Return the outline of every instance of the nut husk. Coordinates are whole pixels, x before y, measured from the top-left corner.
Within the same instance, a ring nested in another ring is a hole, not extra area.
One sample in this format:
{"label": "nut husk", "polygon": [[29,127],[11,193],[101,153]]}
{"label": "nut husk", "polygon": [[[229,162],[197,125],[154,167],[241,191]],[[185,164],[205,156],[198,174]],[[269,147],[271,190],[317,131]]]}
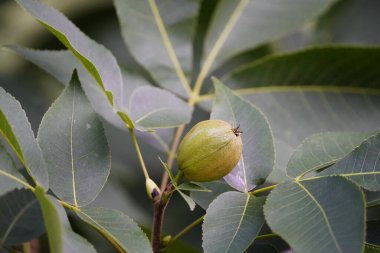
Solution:
{"label": "nut husk", "polygon": [[184,173],[185,177],[192,181],[203,182],[216,180],[221,178],[228,174],[237,164],[241,158],[242,150],[242,140],[240,134],[241,132],[236,128],[232,128],[231,125],[224,121],[220,120],[206,120],[198,123],[187,133],[181,142],[178,153],[178,161],[179,169]]}

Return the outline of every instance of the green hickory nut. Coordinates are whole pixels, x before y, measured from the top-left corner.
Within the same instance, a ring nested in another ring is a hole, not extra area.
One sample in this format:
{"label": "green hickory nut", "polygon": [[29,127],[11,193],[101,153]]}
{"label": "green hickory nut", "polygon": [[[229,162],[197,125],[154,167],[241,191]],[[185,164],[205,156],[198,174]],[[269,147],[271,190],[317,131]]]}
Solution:
{"label": "green hickory nut", "polygon": [[225,176],[236,166],[240,159],[242,154],[242,140],[240,135],[239,126],[234,128],[226,122],[221,120],[206,120],[198,123],[185,135],[179,147],[178,154],[178,160],[179,170],[183,172],[186,178],[192,181],[203,182],[217,180]]}

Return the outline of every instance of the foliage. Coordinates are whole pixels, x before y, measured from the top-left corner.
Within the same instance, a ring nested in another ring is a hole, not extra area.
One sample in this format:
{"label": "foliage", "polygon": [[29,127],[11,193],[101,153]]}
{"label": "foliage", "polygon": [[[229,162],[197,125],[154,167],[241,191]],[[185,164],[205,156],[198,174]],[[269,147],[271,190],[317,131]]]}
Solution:
{"label": "foliage", "polygon": [[[21,244],[25,252],[30,252],[30,241],[38,237],[39,244],[45,244],[40,235],[46,235],[51,253],[79,252],[83,253],[100,251],[85,234],[72,228],[77,222],[95,230],[118,252],[170,252],[179,247],[187,252],[198,252],[181,244],[180,238],[202,222],[202,246],[204,252],[279,252],[285,248],[304,253],[335,252],[347,253],[380,252],[380,247],[372,239],[380,232],[372,227],[379,217],[368,212],[379,205],[380,178],[380,73],[377,66],[380,59],[380,48],[337,44],[315,45],[324,42],[322,34],[330,32],[333,39],[339,33],[356,32],[339,29],[338,20],[346,18],[343,9],[352,5],[332,0],[309,1],[299,0],[168,0],[115,0],[114,4],[119,20],[124,41],[137,63],[138,72],[133,66],[121,67],[112,52],[83,33],[62,13],[36,0],[15,0],[19,5],[60,41],[66,50],[35,50],[12,45],[7,47],[43,69],[66,86],[43,117],[36,138],[22,105],[10,94],[0,87],[0,232],[0,250],[12,252]],[[147,188],[154,209],[152,230],[146,229],[122,212],[108,208],[90,206],[106,184],[111,170],[111,154],[104,125],[106,121],[131,137],[145,179],[150,182],[152,170],[144,161],[150,155],[162,169],[161,189],[154,185]],[[221,119],[242,130],[243,153],[239,163],[223,180],[205,183],[183,182],[175,166],[176,152],[186,126],[195,124],[198,109],[206,111],[211,119]],[[172,196],[179,194],[187,203],[192,211],[196,205],[205,210],[201,216],[174,236],[162,234],[165,211]],[[310,38],[300,49],[285,52],[287,38],[296,32]],[[140,139],[156,147],[156,153],[149,154],[140,148]],[[164,153],[167,157],[165,162],[158,157]]]}

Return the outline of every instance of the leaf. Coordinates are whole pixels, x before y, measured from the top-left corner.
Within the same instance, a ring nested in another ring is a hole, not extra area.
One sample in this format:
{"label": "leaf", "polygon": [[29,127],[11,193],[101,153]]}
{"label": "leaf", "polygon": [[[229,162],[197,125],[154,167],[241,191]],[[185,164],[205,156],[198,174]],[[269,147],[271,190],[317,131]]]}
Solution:
{"label": "leaf", "polygon": [[59,253],[63,253],[63,227],[60,221],[60,215],[54,202],[53,198],[47,195],[43,189],[37,186],[35,190],[35,194],[40,204],[47,234],[49,243],[50,252]]}
{"label": "leaf", "polygon": [[[58,81],[64,85],[68,85],[70,81],[74,69],[77,69],[82,85],[82,87],[96,112],[113,125],[122,129],[126,129],[125,124],[118,115],[114,113],[112,107],[100,86],[94,84],[94,80],[88,72],[75,57],[70,51],[66,50],[55,51],[47,50],[36,50],[14,46],[10,46],[9,48],[41,68],[57,79]],[[123,88],[125,101],[128,96],[126,87]]]}
{"label": "leaf", "polygon": [[9,145],[13,150],[21,162],[25,167],[27,171],[34,181],[36,183],[47,189],[49,188],[49,180],[41,150],[35,137],[25,113],[20,104],[14,97],[7,93],[4,89],[0,87],[0,133],[5,139]]}
{"label": "leaf", "polygon": [[87,223],[94,227],[97,230],[104,236],[111,239],[115,242],[125,251],[129,253],[138,253],[142,252],[147,253],[152,252],[152,250],[148,240],[144,233],[138,226],[134,221],[124,214],[119,211],[103,208],[86,208],[88,209],[83,209],[77,212],[78,216]]}
{"label": "leaf", "polygon": [[368,244],[366,242],[365,246],[364,253],[380,253],[380,247],[376,245]]}
{"label": "leaf", "polygon": [[[112,107],[99,86],[93,84],[94,80],[88,73],[74,56],[70,52],[65,50],[61,51],[35,50],[24,48],[11,46],[10,48],[43,69],[49,73],[64,85],[67,85],[70,81],[73,69],[77,69],[82,85],[82,87],[96,112],[111,124],[123,130],[127,130],[126,125],[117,114],[112,112]],[[169,143],[173,132],[167,129],[160,129],[152,133],[136,132],[139,138],[159,149],[168,152],[168,141]],[[123,71],[124,87],[124,104],[126,108],[129,103],[130,97],[134,89],[141,86],[146,86],[150,84],[139,76],[130,72]]]}
{"label": "leaf", "polygon": [[64,209],[57,201],[54,197],[48,195],[39,187],[37,187],[35,193],[39,201],[41,206],[49,242],[50,252],[59,253],[96,253],[96,251],[92,245],[85,239],[79,235],[72,231],[71,226],[67,217],[66,213]]}
{"label": "leaf", "polygon": [[159,128],[169,128],[188,123],[191,118],[192,109],[186,103],[169,92],[155,87],[144,86],[135,89],[131,96],[129,109],[133,120],[139,130],[149,130]]}
{"label": "leaf", "polygon": [[326,177],[310,180],[292,182],[278,185],[270,194],[267,199],[264,209],[266,220],[273,232],[278,234],[289,243],[293,250],[297,252],[307,253],[330,252],[362,252],[363,248],[365,233],[365,213],[364,198],[363,194],[357,186],[344,178],[335,176],[336,177]]}
{"label": "leaf", "polygon": [[76,72],[74,72],[70,85],[66,87],[62,93],[45,114],[41,123],[38,135],[38,139],[42,150],[45,157],[51,182],[51,189],[58,197],[74,206],[83,206],[92,202],[96,197],[104,185],[110,172],[111,162],[110,152],[102,124],[95,113],[82,89]]}
{"label": "leaf", "polygon": [[211,115],[211,119],[220,119],[230,123],[235,126],[240,125],[240,128],[243,132],[242,136],[243,146],[243,153],[240,161],[230,174],[224,177],[228,184],[241,191],[247,192],[254,188],[256,184],[263,183],[273,168],[275,156],[274,151],[274,146],[272,132],[268,122],[265,116],[260,110],[250,103],[240,97],[235,95],[219,81],[214,78],[214,83],[216,94]]}
{"label": "leaf", "polygon": [[1,196],[10,191],[16,188],[20,188],[23,186],[14,180],[17,179],[22,181],[26,181],[25,180],[22,175],[18,172],[15,166],[14,162],[3,145],[2,144],[0,139],[0,196]]}
{"label": "leaf", "polygon": [[329,175],[338,174],[347,177],[362,187],[368,190],[373,191],[380,191],[380,183],[379,185],[380,177],[380,133],[377,134],[367,139],[363,143],[344,158],[326,170],[319,174],[323,175]]}
{"label": "leaf", "polygon": [[83,65],[93,77],[106,95],[111,104],[115,106],[116,110],[123,110],[123,83],[121,73],[118,65],[114,57],[111,52],[101,45],[89,38],[61,13],[54,9],[36,0],[16,0],[19,5],[21,6],[44,26],[55,36],[80,60]]}
{"label": "leaf", "polygon": [[225,0],[220,1],[213,15],[213,19],[209,27],[205,40],[206,65],[209,59],[213,57],[215,52],[215,62],[220,63],[237,54],[257,46],[271,40],[277,39],[297,29],[301,28],[303,24],[315,18],[328,8],[335,1],[331,0],[314,1],[292,0],[256,0],[252,1],[246,0],[235,1]]}
{"label": "leaf", "polygon": [[357,147],[367,138],[372,135],[369,133],[349,133],[329,132],[323,133],[315,134],[307,138],[296,148],[289,161],[287,167],[287,176],[296,177],[304,175],[309,172],[312,172],[330,165],[340,160]]}
{"label": "leaf", "polygon": [[176,187],[181,190],[189,191],[206,192],[212,192],[212,191],[206,188],[200,184],[198,184],[190,182],[186,182],[181,184]]}
{"label": "leaf", "polygon": [[264,218],[262,209],[265,199],[264,197],[255,197],[245,193],[233,192],[226,192],[219,196],[211,203],[206,212],[203,225],[203,242],[202,246],[205,252],[211,253],[214,252],[230,252],[237,253],[242,252],[247,249],[259,232],[264,222]]}
{"label": "leaf", "polygon": [[171,169],[169,169],[169,168],[165,162],[164,163],[160,157],[159,158],[159,159],[166,172],[167,173],[174,188],[180,195],[185,201],[188,205],[191,211],[193,211],[195,208],[196,204],[193,199],[189,196],[183,193],[179,187],[178,187],[173,174],[172,173]]}
{"label": "leaf", "polygon": [[[380,84],[380,76],[377,71],[375,64],[380,58],[380,47],[374,47],[334,46],[316,46],[295,52],[269,56],[241,67],[222,79],[230,86],[238,88],[245,87],[250,87],[255,88],[273,86],[268,92],[279,91],[307,91],[334,92],[348,90],[354,92],[366,91],[359,88],[379,88]],[[346,87],[358,87],[358,89],[350,88]]]}
{"label": "leaf", "polygon": [[225,192],[229,191],[233,191],[233,188],[229,186],[229,185],[222,181],[211,181],[213,182],[200,183],[198,184],[206,188],[211,190],[211,192],[198,192],[194,191],[190,193],[191,198],[201,207],[205,210],[207,209],[210,204],[216,197]]}
{"label": "leaf", "polygon": [[114,0],[118,16],[124,41],[134,57],[147,69],[158,84],[165,88],[183,96],[187,96],[191,90],[186,75],[191,71],[192,57],[192,37],[198,8],[200,1],[196,0],[190,1],[184,0],[156,1],[122,0]]}
{"label": "leaf", "polygon": [[17,245],[29,241],[34,238],[39,237],[45,230],[44,224],[41,213],[40,205],[32,192],[28,190],[23,189],[21,190],[15,190],[5,195],[0,198],[0,248],[4,245],[10,246],[13,245]]}
{"label": "leaf", "polygon": [[373,206],[380,205],[380,192],[367,191],[366,194],[366,199],[367,207],[371,207]]}
{"label": "leaf", "polygon": [[191,211],[193,211],[195,209],[196,205],[195,201],[189,196],[183,193],[181,190],[177,189],[177,190],[180,195],[185,201],[188,205]]}
{"label": "leaf", "polygon": [[372,45],[379,44],[380,38],[375,35],[379,33],[379,27],[375,21],[378,13],[377,11],[380,7],[379,1],[371,1],[351,0],[349,1],[339,1],[324,15],[320,19],[316,25],[313,42],[328,44],[363,44]]}

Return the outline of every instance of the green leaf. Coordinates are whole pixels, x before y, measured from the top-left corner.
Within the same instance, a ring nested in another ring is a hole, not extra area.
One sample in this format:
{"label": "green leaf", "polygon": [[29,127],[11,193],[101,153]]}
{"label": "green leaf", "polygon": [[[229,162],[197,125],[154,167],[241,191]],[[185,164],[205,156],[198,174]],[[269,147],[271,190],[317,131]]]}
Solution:
{"label": "green leaf", "polygon": [[241,160],[234,170],[227,175],[224,179],[234,188],[244,192],[248,192],[258,184],[263,183],[272,170],[274,163],[274,146],[272,132],[269,124],[265,116],[260,110],[250,103],[235,94],[216,79],[214,79],[214,84],[216,92],[216,96],[212,109],[211,118],[224,120],[234,126],[240,126],[239,129],[243,131],[242,137],[243,145],[243,152]]}
{"label": "green leaf", "polygon": [[132,54],[150,73],[157,83],[163,87],[176,93],[185,96],[190,92],[190,87],[186,74],[190,72],[192,63],[192,38],[198,7],[200,1],[196,0],[143,1],[137,0],[114,0],[121,27],[122,34],[125,42]]}
{"label": "green leaf", "polygon": [[338,162],[321,173],[321,175],[329,175],[338,174],[347,177],[362,187],[368,190],[373,191],[380,191],[380,183],[379,185],[380,177],[380,132],[364,141],[359,147],[354,150],[344,158]]}
{"label": "green leaf", "polygon": [[366,197],[367,207],[370,207],[380,205],[380,192],[368,191],[366,193]]}
{"label": "green leaf", "polygon": [[217,253],[224,252],[239,253],[247,249],[259,232],[264,222],[264,218],[262,209],[265,199],[264,197],[255,197],[245,193],[233,192],[226,192],[219,196],[211,203],[206,212],[203,225],[203,242],[202,246],[205,252],[211,253],[216,251]]}
{"label": "green leaf", "polygon": [[104,237],[109,238],[113,241],[117,243],[122,249],[129,253],[138,253],[142,252],[147,253],[152,252],[150,244],[145,234],[138,226],[134,221],[124,214],[122,212],[110,209],[102,208],[93,208],[91,209],[83,209],[77,212],[78,216],[83,220],[92,226],[101,233]]}
{"label": "green leaf", "polygon": [[375,21],[378,16],[377,16],[380,5],[378,1],[349,0],[351,1],[339,1],[324,15],[317,22],[315,30],[313,33],[313,42],[317,43],[332,44],[363,44],[372,45],[379,44],[380,38],[376,35],[380,32],[379,27]]}
{"label": "green leaf", "polygon": [[5,139],[9,145],[13,150],[21,162],[25,167],[27,171],[34,181],[36,183],[47,189],[49,188],[49,182],[48,175],[40,147],[35,137],[25,113],[20,104],[14,97],[7,93],[4,89],[0,87],[0,133]]}
{"label": "green leaf", "polygon": [[63,43],[80,61],[97,82],[109,100],[116,110],[123,110],[123,81],[119,67],[112,53],[103,46],[97,43],[88,37],[82,32],[70,21],[61,13],[54,9],[36,0],[16,0],[25,10],[35,18]]}
{"label": "green leaf", "polygon": [[366,243],[365,246],[364,253],[380,253],[380,246],[370,244]]}
{"label": "green leaf", "polygon": [[296,148],[287,165],[287,175],[295,178],[328,166],[334,164],[360,145],[363,141],[371,135],[370,133],[350,133],[329,132],[323,133],[315,134],[307,138]]}
{"label": "green leaf", "polygon": [[[113,113],[112,107],[100,86],[94,84],[94,80],[88,72],[75,57],[70,51],[66,50],[55,51],[47,50],[36,50],[14,46],[10,46],[9,48],[41,68],[57,79],[62,84],[66,86],[70,82],[73,70],[77,69],[82,85],[82,87],[96,112],[113,125],[121,129],[126,129],[125,124],[117,114]],[[126,106],[130,95],[128,92],[128,87],[131,86],[131,82],[136,83],[136,78],[132,80],[126,79],[125,82],[129,84],[123,86],[124,95],[124,105]]]}
{"label": "green leaf", "polygon": [[111,162],[110,152],[102,124],[95,113],[82,89],[76,72],[74,72],[70,85],[66,87],[62,93],[45,114],[41,123],[38,135],[38,140],[45,157],[51,182],[51,189],[58,197],[74,206],[83,206],[92,202],[96,197],[104,185],[110,172]]}
{"label": "green leaf", "polygon": [[191,198],[201,207],[205,210],[207,209],[210,204],[216,197],[225,192],[235,190],[223,181],[214,181],[212,182],[200,183],[198,184],[212,191],[210,192],[202,192],[192,191],[190,194]]}
{"label": "green leaf", "polygon": [[170,128],[188,123],[191,118],[192,108],[183,101],[171,93],[162,89],[147,86],[143,86],[135,89],[131,95],[129,109],[133,120],[139,130],[149,130],[159,128]]}
{"label": "green leaf", "polygon": [[212,192],[212,191],[206,188],[200,184],[198,184],[190,182],[188,182],[180,184],[177,188],[181,190],[189,191],[206,192]]}
{"label": "green leaf", "polygon": [[59,253],[63,253],[63,227],[60,221],[60,215],[54,202],[54,199],[50,196],[46,195],[45,191],[40,187],[35,188],[35,194],[40,204],[47,234],[49,243],[50,252]]}
{"label": "green leaf", "polygon": [[40,203],[44,219],[45,225],[47,232],[49,242],[50,252],[59,253],[96,253],[96,251],[92,245],[85,239],[79,235],[72,231],[71,226],[68,219],[65,211],[63,207],[59,204],[55,198],[51,196],[46,194],[40,187],[37,187],[35,193]]}
{"label": "green leaf", "polygon": [[[128,118],[124,121],[134,120],[138,129],[142,130],[173,127],[187,123],[190,119],[192,111],[191,107],[168,91],[152,87],[143,79],[139,76],[131,72],[123,71],[124,86],[123,91],[124,102],[123,107],[129,109],[129,113],[123,113]],[[82,86],[95,111],[113,125],[124,130],[126,129],[126,123],[121,120],[119,116],[114,113],[112,107],[99,86],[93,85],[93,79],[69,51],[48,51],[34,50],[12,46],[10,48],[27,59],[31,61],[45,70],[65,85],[69,83],[73,69],[77,68],[81,80]],[[153,139],[152,133],[143,137]]]}
{"label": "green leaf", "polygon": [[362,252],[363,248],[365,233],[365,211],[364,198],[363,194],[355,184],[345,178],[336,176],[334,177],[325,177],[316,179],[280,184],[271,192],[267,199],[264,209],[266,220],[273,232],[278,234],[289,243],[293,250],[297,252],[307,253],[338,252],[342,253],[347,252]]}
{"label": "green leaf", "polygon": [[[376,68],[376,63],[380,58],[380,47],[328,46],[315,46],[301,51],[277,55],[268,56],[241,67],[229,75],[223,78],[228,85],[235,88],[250,87],[254,88],[275,86],[266,91],[268,92],[279,91],[308,91],[308,90],[325,92],[342,91],[346,90],[354,92],[366,91],[362,88],[379,88],[380,84],[380,76]],[[356,89],[347,87],[358,87]]]}
{"label": "green leaf", "polygon": [[195,209],[196,205],[195,201],[189,196],[185,194],[180,190],[177,187],[177,190],[180,195],[185,201],[189,207],[192,212]]}
{"label": "green leaf", "polygon": [[0,196],[1,196],[10,191],[16,188],[20,188],[23,186],[16,181],[16,180],[20,180],[25,182],[25,180],[23,176],[18,172],[15,166],[14,162],[10,156],[0,140]]}
{"label": "green leaf", "polygon": [[18,245],[40,236],[45,230],[44,224],[39,203],[32,192],[28,190],[23,189],[21,190],[16,190],[8,193],[0,198],[0,248],[4,245]]}
{"label": "green leaf", "polygon": [[301,28],[303,24],[315,18],[328,8],[335,0],[308,1],[300,0],[256,0],[252,1],[246,0],[235,1],[223,0],[219,3],[213,15],[213,19],[208,29],[208,33],[205,39],[205,66],[207,63],[208,59],[212,58],[214,53],[216,53],[215,62],[220,63],[237,54],[264,43],[281,37],[297,29]]}
{"label": "green leaf", "polygon": [[171,169],[169,169],[169,168],[165,162],[164,163],[160,157],[159,158],[159,159],[166,172],[167,173],[174,188],[180,195],[185,201],[188,205],[191,211],[193,211],[195,208],[196,204],[193,199],[189,196],[183,193],[179,187],[178,187],[173,174],[172,173]]}
{"label": "green leaf", "polygon": [[380,125],[380,75],[375,67],[380,58],[380,48],[375,48],[325,46],[311,48],[293,53],[267,57],[238,70],[231,75],[226,77],[226,84],[231,87],[238,88],[248,88],[235,91],[262,109],[269,120],[276,138],[294,147],[307,137],[315,133],[327,131],[360,131],[371,132]]}

